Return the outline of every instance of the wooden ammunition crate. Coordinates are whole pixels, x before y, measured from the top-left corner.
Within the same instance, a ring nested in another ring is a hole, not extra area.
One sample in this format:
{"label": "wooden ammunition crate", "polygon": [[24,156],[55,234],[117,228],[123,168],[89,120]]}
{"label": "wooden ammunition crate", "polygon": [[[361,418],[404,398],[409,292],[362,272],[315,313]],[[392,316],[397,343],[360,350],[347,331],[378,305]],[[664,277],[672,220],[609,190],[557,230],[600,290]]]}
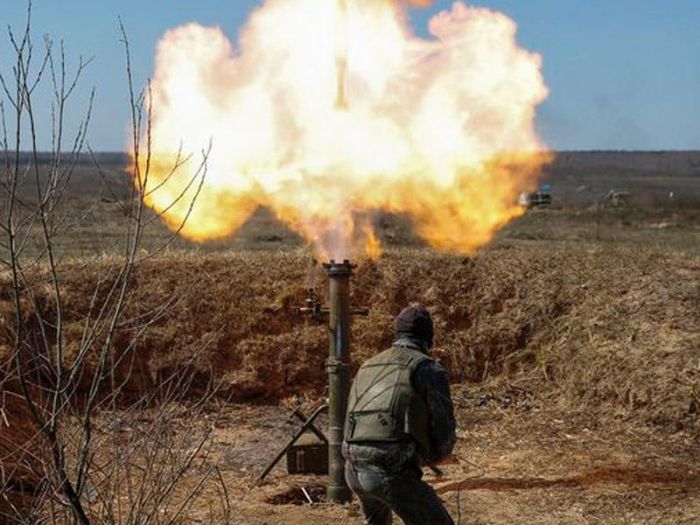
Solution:
{"label": "wooden ammunition crate", "polygon": [[300,437],[293,447],[287,452],[287,468],[289,474],[311,474],[324,475],[328,474],[328,445],[311,433],[307,433]]}

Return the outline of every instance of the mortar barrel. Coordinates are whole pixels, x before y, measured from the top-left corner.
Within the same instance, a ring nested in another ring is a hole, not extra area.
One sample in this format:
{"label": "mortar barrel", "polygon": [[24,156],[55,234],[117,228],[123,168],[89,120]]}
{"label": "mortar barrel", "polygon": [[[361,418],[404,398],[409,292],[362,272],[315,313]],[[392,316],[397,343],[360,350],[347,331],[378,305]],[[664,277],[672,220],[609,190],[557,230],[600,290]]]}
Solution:
{"label": "mortar barrel", "polygon": [[350,305],[350,280],[352,273],[352,265],[347,261],[340,263],[333,261],[324,266],[329,277],[329,358],[327,364],[329,383],[329,483],[327,491],[328,502],[343,503],[351,501],[352,495],[346,483],[344,473],[344,461],[341,452],[349,391],[350,335],[351,312]]}

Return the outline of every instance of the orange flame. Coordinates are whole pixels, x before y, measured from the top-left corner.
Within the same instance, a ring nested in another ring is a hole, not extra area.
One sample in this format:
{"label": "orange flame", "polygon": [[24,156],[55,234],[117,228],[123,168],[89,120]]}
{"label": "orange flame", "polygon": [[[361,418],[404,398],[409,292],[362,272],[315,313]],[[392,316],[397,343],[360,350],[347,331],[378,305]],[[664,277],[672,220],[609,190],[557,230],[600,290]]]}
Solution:
{"label": "orange flame", "polygon": [[378,239],[374,230],[369,222],[365,221],[362,226],[362,233],[365,239],[365,252],[370,259],[376,260],[382,255],[383,249],[380,240]]}
{"label": "orange flame", "polygon": [[[147,185],[147,203],[162,213],[170,226],[177,229],[188,216],[182,235],[201,242],[235,233],[258,206],[266,206],[313,245],[319,255],[342,258],[359,249],[377,257],[382,248],[366,218],[375,210],[397,211],[412,218],[417,233],[434,247],[467,254],[489,242],[497,230],[522,211],[516,204],[517,194],[531,187],[546,156],[534,129],[535,109],[548,96],[541,72],[541,57],[516,46],[516,24],[503,14],[458,3],[430,20],[430,40],[414,36],[405,22],[405,2],[369,0],[267,0],[250,18],[241,34],[239,47],[234,47],[219,29],[192,24],[169,31],[159,43],[153,88],[152,165]],[[191,182],[197,167],[192,160],[173,173],[172,167],[178,151],[199,152],[211,144],[207,175],[193,209],[186,198],[173,204],[179,194],[190,198],[197,189]]]}

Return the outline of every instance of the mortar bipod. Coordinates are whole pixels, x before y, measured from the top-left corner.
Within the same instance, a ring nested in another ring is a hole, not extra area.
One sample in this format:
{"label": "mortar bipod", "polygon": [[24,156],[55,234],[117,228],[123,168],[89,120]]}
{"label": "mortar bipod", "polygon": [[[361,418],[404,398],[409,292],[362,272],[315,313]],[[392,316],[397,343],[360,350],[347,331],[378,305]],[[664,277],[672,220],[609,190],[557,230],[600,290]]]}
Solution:
{"label": "mortar bipod", "polygon": [[303,424],[286,445],[268,465],[257,479],[253,486],[254,487],[258,486],[267,476],[276,465],[287,453],[301,437],[304,434],[310,429],[314,429],[313,431],[316,435],[320,434],[327,441],[325,437],[313,424],[320,414],[328,409],[328,405],[324,404],[319,407],[307,418]]}

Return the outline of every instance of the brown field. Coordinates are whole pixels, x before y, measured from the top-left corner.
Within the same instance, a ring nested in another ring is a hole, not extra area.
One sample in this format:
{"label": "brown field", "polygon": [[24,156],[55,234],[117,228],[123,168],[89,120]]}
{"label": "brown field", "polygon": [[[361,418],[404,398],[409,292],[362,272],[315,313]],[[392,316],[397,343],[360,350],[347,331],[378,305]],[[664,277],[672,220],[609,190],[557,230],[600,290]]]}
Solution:
{"label": "brown field", "polygon": [[[695,524],[700,518],[700,153],[568,153],[548,170],[555,198],[553,208],[532,211],[503,230],[489,247],[472,257],[439,254],[421,245],[402,217],[378,216],[377,223],[388,252],[378,261],[360,261],[353,283],[353,302],[370,307],[371,316],[353,322],[355,364],[391,343],[390,321],[408,302],[419,301],[434,312],[437,332],[436,353],[451,372],[460,429],[455,461],[444,466],[445,478],[429,478],[460,523],[472,525],[527,524]],[[127,437],[155,419],[153,407],[133,407],[129,401],[153,390],[163,377],[181,370],[188,376],[185,392],[163,430],[163,442],[174,451],[191,448],[190,435],[211,430],[200,458],[175,492],[174,501],[194,490],[184,523],[298,524],[361,523],[356,506],[330,507],[322,503],[319,477],[288,477],[278,466],[263,486],[250,490],[256,476],[294,430],[286,420],[293,405],[308,408],[324,397],[326,330],[294,317],[291,307],[302,304],[307,287],[324,292],[324,275],[299,238],[262,210],[234,238],[201,247],[180,239],[138,267],[135,293],[128,305],[130,314],[148,313],[173,296],[178,300],[141,340],[133,361],[115,373],[129,382],[117,413],[104,413],[105,428],[119,420]],[[79,220],[60,245],[68,323],[78,331],[97,279],[109,274],[121,232],[119,198],[125,191],[118,158],[104,158],[116,181],[107,188],[86,164],[77,175],[66,215]],[[9,446],[31,432],[23,426],[23,414],[11,395],[6,398],[0,448],[5,466],[13,459]],[[156,249],[168,234],[157,224],[144,241],[145,252]],[[7,275],[1,275],[0,329],[8,322]],[[630,203],[611,208],[603,198],[611,190],[630,192]],[[114,446],[107,438],[100,446],[100,456],[108,462]],[[29,474],[12,485],[7,495],[16,499]],[[301,486],[318,502],[304,505]],[[218,473],[199,486],[201,475],[214,469]],[[216,394],[197,404],[216,382]]]}

